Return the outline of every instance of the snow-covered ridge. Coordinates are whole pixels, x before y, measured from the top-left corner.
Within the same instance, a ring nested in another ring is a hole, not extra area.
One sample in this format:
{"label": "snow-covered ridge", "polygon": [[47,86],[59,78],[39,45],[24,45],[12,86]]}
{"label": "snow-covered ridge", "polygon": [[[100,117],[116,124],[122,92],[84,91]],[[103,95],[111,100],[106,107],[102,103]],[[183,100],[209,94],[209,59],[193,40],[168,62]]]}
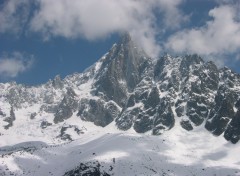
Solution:
{"label": "snow-covered ridge", "polygon": [[238,155],[239,151],[240,127],[240,75],[233,72],[229,68],[218,69],[213,62],[204,62],[202,58],[196,55],[190,55],[179,57],[167,55],[155,60],[147,56],[142,50],[137,48],[130,36],[126,36],[118,43],[113,45],[109,52],[93,65],[81,73],[75,73],[62,79],[58,76],[42,85],[29,87],[12,83],[0,84],[0,175],[47,175],[64,176],[89,174],[96,175],[166,175],[177,176],[198,175],[202,176],[209,175],[240,175],[239,165],[240,161]]}
{"label": "snow-covered ridge", "polygon": [[[16,132],[20,134],[29,133],[30,136],[50,136],[51,141],[58,140],[73,140],[73,133],[80,134],[82,128],[77,125],[78,120],[92,122],[96,126],[106,127],[110,124],[114,124],[119,130],[133,130],[139,133],[148,133],[156,135],[162,134],[176,126],[180,126],[186,130],[190,131],[202,125],[209,131],[217,136],[223,135],[228,140],[235,144],[240,138],[239,126],[240,120],[239,114],[240,94],[240,76],[227,68],[218,69],[213,62],[204,62],[202,58],[196,55],[189,55],[178,57],[166,55],[155,61],[147,56],[141,49],[138,49],[130,37],[125,37],[118,43],[113,45],[109,52],[104,55],[101,59],[82,73],[75,73],[62,79],[58,76],[42,85],[29,87],[14,83],[0,84],[0,133],[3,135],[8,135]],[[25,127],[29,128],[28,132],[23,132]],[[76,123],[69,123],[75,118]]]}

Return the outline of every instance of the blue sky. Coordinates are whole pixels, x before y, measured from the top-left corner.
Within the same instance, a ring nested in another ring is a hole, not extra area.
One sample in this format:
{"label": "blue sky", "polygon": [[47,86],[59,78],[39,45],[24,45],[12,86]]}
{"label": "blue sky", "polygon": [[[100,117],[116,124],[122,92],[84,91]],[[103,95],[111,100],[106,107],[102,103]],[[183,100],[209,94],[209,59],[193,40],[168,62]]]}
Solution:
{"label": "blue sky", "polygon": [[40,84],[52,79],[58,74],[63,78],[67,75],[76,72],[81,72],[91,65],[110,49],[113,43],[118,41],[120,34],[127,31],[137,43],[141,47],[152,57],[158,57],[167,52],[173,55],[179,55],[188,53],[196,53],[202,56],[206,60],[213,60],[220,67],[226,65],[240,74],[240,0],[147,0],[126,0],[122,1],[106,0],[24,0],[19,1],[13,0],[0,0],[0,82],[14,81],[30,85]]}

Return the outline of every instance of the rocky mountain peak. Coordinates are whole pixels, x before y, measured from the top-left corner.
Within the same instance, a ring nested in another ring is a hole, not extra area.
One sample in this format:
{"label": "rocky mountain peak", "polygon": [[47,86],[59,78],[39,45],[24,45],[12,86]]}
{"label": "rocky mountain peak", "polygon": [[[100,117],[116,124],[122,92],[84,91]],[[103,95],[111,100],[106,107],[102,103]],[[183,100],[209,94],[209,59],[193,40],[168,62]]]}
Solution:
{"label": "rocky mountain peak", "polygon": [[133,42],[132,39],[131,35],[127,32],[126,32],[122,34],[121,33],[120,41],[119,39],[119,44],[127,45],[132,42]]}
{"label": "rocky mountain peak", "polygon": [[[208,131],[217,136],[222,135],[234,144],[240,140],[239,114],[240,90],[240,75],[227,68],[218,69],[214,62],[206,62],[199,56],[195,54],[175,57],[168,54],[154,61],[140,48],[135,43],[129,34],[124,34],[121,38],[118,43],[113,45],[109,52],[102,57],[99,61],[84,72],[71,75],[63,79],[57,76],[51,81],[43,85],[36,87],[27,87],[15,84],[1,84],[0,87],[0,124],[8,122],[12,124],[8,129],[0,128],[1,132],[15,127],[15,121],[24,116],[30,116],[30,119],[36,123],[44,120],[44,129],[51,128],[51,123],[57,126],[68,122],[73,116],[77,116],[83,120],[92,122],[96,125],[106,127],[111,123],[115,124],[117,128],[124,130],[133,129],[139,133],[151,132],[154,135],[159,135],[172,128],[179,126],[186,130],[190,131],[203,125]],[[26,111],[25,115],[22,111]],[[33,119],[31,114],[34,114]]]}
{"label": "rocky mountain peak", "polygon": [[127,98],[128,93],[132,92],[135,87],[140,81],[144,72],[151,64],[151,58],[150,58],[136,46],[130,37],[129,34],[125,34],[115,46],[109,52],[105,57],[106,57],[102,64],[100,71],[97,76],[95,85],[97,88],[97,94],[104,94],[106,99],[110,100],[114,100],[116,102],[120,105],[124,104]]}

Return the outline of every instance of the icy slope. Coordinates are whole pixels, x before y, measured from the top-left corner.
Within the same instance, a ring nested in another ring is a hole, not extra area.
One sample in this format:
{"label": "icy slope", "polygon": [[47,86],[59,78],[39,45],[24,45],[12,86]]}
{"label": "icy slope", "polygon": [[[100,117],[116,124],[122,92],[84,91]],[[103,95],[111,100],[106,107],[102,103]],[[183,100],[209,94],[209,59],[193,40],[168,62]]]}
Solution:
{"label": "icy slope", "polygon": [[80,135],[79,139],[69,142],[56,145],[52,145],[48,143],[38,141],[7,146],[0,148],[0,175],[26,175],[33,176],[51,175],[55,176],[68,175],[73,175],[77,173],[94,175],[95,174],[123,176],[130,175],[145,175],[190,176],[195,175],[199,176],[214,175],[220,176],[235,175],[240,175],[240,159],[238,155],[240,148],[239,144],[234,145],[229,143],[223,138],[216,138],[210,135],[199,127],[193,131],[189,132],[181,128],[177,127],[159,136],[146,135],[127,132],[121,133],[113,127],[109,127],[110,131],[115,133],[109,133],[105,128],[93,129],[87,133]]}

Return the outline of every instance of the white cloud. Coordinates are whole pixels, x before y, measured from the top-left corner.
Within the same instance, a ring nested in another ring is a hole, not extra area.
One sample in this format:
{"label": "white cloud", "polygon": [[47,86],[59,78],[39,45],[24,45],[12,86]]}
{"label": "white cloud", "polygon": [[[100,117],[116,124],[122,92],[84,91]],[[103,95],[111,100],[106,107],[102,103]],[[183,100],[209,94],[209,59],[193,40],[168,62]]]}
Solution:
{"label": "white cloud", "polygon": [[20,73],[24,72],[31,68],[33,64],[34,58],[35,57],[31,56],[18,52],[12,52],[14,53],[6,54],[2,55],[0,58],[0,77],[3,78],[13,78],[17,77]]}
{"label": "white cloud", "polygon": [[206,22],[204,26],[197,28],[183,30],[172,35],[168,40],[165,46],[168,49],[172,50],[176,52],[184,52],[197,53],[202,55],[215,56],[221,56],[230,53],[235,53],[239,52],[240,48],[240,31],[239,10],[238,12],[239,6],[226,4],[222,4],[209,11],[209,16],[212,17],[212,20]]}
{"label": "white cloud", "polygon": [[181,11],[179,6],[184,2],[187,0],[161,0],[156,2],[158,3],[154,6],[158,6],[160,8],[160,12],[164,13],[163,14],[161,20],[163,20],[163,25],[161,26],[164,30],[166,29],[170,29],[179,28],[183,22],[185,22],[189,21],[189,15],[186,15]]}
{"label": "white cloud", "polygon": [[[155,57],[164,49],[179,53],[195,53],[203,55],[209,58],[219,58],[217,63],[223,63],[227,60],[221,59],[230,53],[237,55],[240,48],[240,0],[213,0],[219,5],[209,11],[209,15],[212,19],[206,22],[204,26],[189,29],[181,29],[183,23],[189,20],[187,15],[180,9],[181,5],[187,5],[187,0],[106,0],[27,0],[16,1],[14,0],[7,0],[0,8],[0,33],[9,32],[18,32],[24,29],[28,32],[40,33],[46,39],[50,39],[59,36],[64,37],[69,39],[84,38],[88,40],[96,40],[104,38],[114,33],[129,32],[137,43],[139,43],[148,54]],[[160,37],[163,41],[158,41]],[[167,38],[169,34],[172,34]]]}
{"label": "white cloud", "polygon": [[10,32],[13,33],[18,33],[22,31],[24,26],[28,21],[28,19],[30,12],[30,0],[23,0],[19,1],[9,0],[3,3],[2,8],[0,8],[0,33]]}
{"label": "white cloud", "polygon": [[[159,45],[156,44],[156,35],[164,30],[178,27],[186,18],[181,12],[178,7],[182,2],[184,0],[123,0],[119,1],[109,0],[56,0],[38,0],[40,9],[36,12],[31,22],[31,30],[37,32],[43,33],[46,38],[50,38],[56,36],[62,36],[68,38],[76,38],[81,37],[90,40],[94,40],[105,37],[112,33],[128,31],[138,43],[140,43],[147,53],[151,53],[151,55],[156,56],[161,49]],[[165,27],[158,28],[156,17],[154,13],[157,11],[164,17],[162,22]]]}
{"label": "white cloud", "polygon": [[112,0],[23,0],[19,1],[13,0],[7,0],[0,8],[0,33],[11,32],[19,34],[23,32],[32,32],[41,33],[45,40],[50,39],[53,37],[59,36],[71,39],[80,38],[84,38],[88,40],[96,40],[104,38],[114,33],[129,32],[137,42],[141,45],[145,51],[153,56],[157,56],[161,49],[156,40],[156,36],[163,33],[167,30],[177,29],[187,18],[181,11],[179,7],[184,0]]}

